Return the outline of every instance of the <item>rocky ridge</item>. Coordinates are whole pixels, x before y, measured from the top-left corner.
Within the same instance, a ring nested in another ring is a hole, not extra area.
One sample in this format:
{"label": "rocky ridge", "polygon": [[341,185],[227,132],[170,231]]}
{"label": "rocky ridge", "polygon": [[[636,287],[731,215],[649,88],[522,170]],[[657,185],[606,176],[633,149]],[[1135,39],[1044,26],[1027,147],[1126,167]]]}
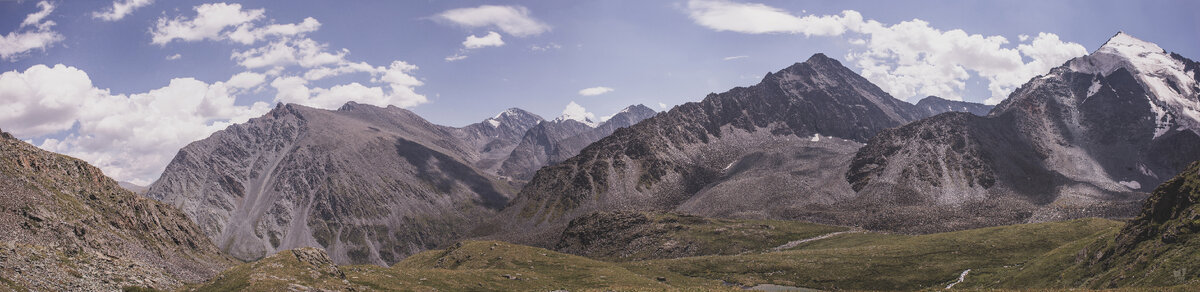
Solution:
{"label": "rocky ridge", "polygon": [[0,228],[0,279],[4,280],[0,287],[53,291],[115,291],[127,287],[148,287],[158,289],[174,289],[188,283],[201,283],[235,262],[225,257],[186,215],[172,207],[138,195],[124,189],[98,169],[81,160],[44,151],[0,131]]}

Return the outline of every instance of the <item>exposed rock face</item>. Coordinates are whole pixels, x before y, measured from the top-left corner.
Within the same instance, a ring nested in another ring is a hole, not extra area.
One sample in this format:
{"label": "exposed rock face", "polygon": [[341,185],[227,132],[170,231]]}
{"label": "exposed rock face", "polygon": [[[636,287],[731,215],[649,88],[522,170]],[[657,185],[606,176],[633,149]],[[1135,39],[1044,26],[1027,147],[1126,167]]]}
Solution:
{"label": "exposed rock face", "polygon": [[986,116],[995,106],[971,102],[947,100],[936,96],[929,96],[920,100],[916,105],[916,109],[923,111],[925,116],[932,116],[947,112],[965,112],[980,116]]}
{"label": "exposed rock face", "polygon": [[594,128],[584,123],[571,119],[558,119],[551,121],[544,121],[526,132],[519,145],[512,150],[510,155],[503,163],[500,174],[524,180],[531,178],[536,171],[542,167],[563,161],[579,153],[581,149],[598,140],[611,134],[619,128],[628,127],[657,114],[653,109],[640,105],[629,106]]}
{"label": "exposed rock face", "polygon": [[[860,150],[846,176],[865,204],[879,206],[943,206],[930,212],[954,213],[990,201],[1005,201],[1023,215],[990,222],[995,225],[1034,221],[1056,220],[1085,216],[1132,216],[1146,186],[1156,185],[1183,168],[1186,162],[1200,159],[1200,120],[1200,85],[1197,81],[1196,63],[1176,55],[1169,55],[1155,45],[1120,33],[1091,55],[1074,59],[1019,88],[986,117],[958,114],[943,114],[896,129],[884,131]],[[916,224],[899,228],[921,228]],[[882,220],[866,224],[885,224]]]}
{"label": "exposed rock face", "polygon": [[168,290],[178,288],[184,284],[202,282],[235,262],[230,258],[223,256],[199,228],[177,209],[125,190],[98,169],[81,160],[44,151],[4,133],[0,135],[0,231],[0,277],[5,281],[0,286],[17,286],[37,291],[115,291],[127,286],[137,286]]}
{"label": "exposed rock face", "polygon": [[[492,155],[487,149],[499,149],[521,126],[539,118],[517,111],[494,118],[500,124],[457,129],[435,125],[406,110],[349,103],[334,112],[295,105],[281,105],[264,116],[228,128],[182,148],[161,177],[150,189],[148,196],[182,208],[223,251],[243,260],[253,260],[287,249],[310,246],[323,247],[336,263],[392,264],[406,256],[469,235],[476,224],[493,216],[508,200],[513,191],[474,165]],[[473,137],[468,144],[461,137]]]}
{"label": "exposed rock face", "polygon": [[[479,154],[478,160],[474,164],[477,168],[496,174],[500,169],[501,163],[505,162],[529,130],[544,121],[541,117],[518,108],[511,108],[493,117],[464,127],[450,130],[464,142],[466,146]],[[543,165],[538,165],[539,169]]]}
{"label": "exposed rock face", "polygon": [[[778,167],[787,160],[818,161],[836,169],[837,160],[848,161],[855,149],[877,132],[922,117],[922,113],[912,105],[896,99],[833,59],[817,54],[808,60],[767,76],[756,86],[735,88],[722,94],[711,94],[702,101],[685,104],[612,134],[584,148],[579,155],[540,170],[504,212],[516,221],[510,228],[525,228],[544,223],[549,225],[537,228],[551,232],[559,230],[571,219],[595,210],[669,210],[684,206],[713,206],[730,200],[735,187],[723,188],[722,194],[698,195],[715,183],[734,181],[739,173],[756,173],[752,170],[731,167],[740,161],[763,167]],[[829,200],[820,196],[791,196],[797,189],[784,192],[741,192],[736,199],[748,202],[773,202],[757,208],[799,206]],[[840,178],[821,183],[817,178],[827,177],[838,178],[841,173],[828,169],[818,169],[811,173],[781,174],[789,184],[827,185],[829,192],[845,196],[853,193]],[[729,214],[726,210],[688,207],[688,211],[705,215],[712,213]],[[514,239],[537,244],[549,245],[540,234]],[[813,152],[798,151],[806,146],[826,149]],[[701,202],[705,197],[722,201]],[[774,202],[769,197],[790,201]],[[816,143],[832,143],[822,147]]]}

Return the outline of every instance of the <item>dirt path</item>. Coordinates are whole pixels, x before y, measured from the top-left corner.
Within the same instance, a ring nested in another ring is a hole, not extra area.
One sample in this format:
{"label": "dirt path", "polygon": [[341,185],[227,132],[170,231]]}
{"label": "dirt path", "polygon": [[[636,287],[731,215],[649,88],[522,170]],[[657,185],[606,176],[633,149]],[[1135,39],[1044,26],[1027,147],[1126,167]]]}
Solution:
{"label": "dirt path", "polygon": [[773,248],[772,251],[779,251],[793,248],[801,244],[813,241],[825,239],[835,236],[843,234],[852,233],[860,233],[864,231],[857,229],[852,229],[850,230],[844,231],[825,234],[820,236],[809,238],[799,240],[791,241],[780,246]]}

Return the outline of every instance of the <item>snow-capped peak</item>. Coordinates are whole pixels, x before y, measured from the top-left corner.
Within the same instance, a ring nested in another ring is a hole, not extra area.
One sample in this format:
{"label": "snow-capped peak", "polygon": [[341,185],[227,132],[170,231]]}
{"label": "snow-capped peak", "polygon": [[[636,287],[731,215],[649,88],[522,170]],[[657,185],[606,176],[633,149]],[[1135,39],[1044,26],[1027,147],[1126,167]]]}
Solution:
{"label": "snow-capped peak", "polygon": [[569,120],[573,120],[594,128],[598,126],[599,124],[582,115],[570,113],[564,113],[563,115],[555,119],[554,121],[559,122]]}
{"label": "snow-capped peak", "polygon": [[1119,32],[1093,53],[1067,62],[1070,70],[1082,73],[1108,75],[1122,67],[1134,75],[1151,96],[1151,107],[1157,115],[1156,120],[1160,124],[1155,134],[1155,138],[1161,135],[1174,125],[1200,132],[1200,104],[1197,100],[1200,93],[1200,85],[1195,78],[1194,72],[1187,72],[1183,61],[1172,56],[1156,44],[1141,40],[1123,32]]}
{"label": "snow-capped peak", "polygon": [[506,116],[513,116],[518,115],[520,114],[519,109],[515,108],[510,108],[500,113],[493,117],[493,119],[499,119]]}
{"label": "snow-capped peak", "polygon": [[1182,63],[1174,59],[1156,44],[1141,40],[1123,32],[1119,32],[1111,38],[1101,47],[1089,55],[1072,62],[1070,67],[1073,71],[1107,75],[1120,68],[1125,68],[1133,73],[1149,73],[1166,69],[1177,69],[1181,72],[1183,67]]}

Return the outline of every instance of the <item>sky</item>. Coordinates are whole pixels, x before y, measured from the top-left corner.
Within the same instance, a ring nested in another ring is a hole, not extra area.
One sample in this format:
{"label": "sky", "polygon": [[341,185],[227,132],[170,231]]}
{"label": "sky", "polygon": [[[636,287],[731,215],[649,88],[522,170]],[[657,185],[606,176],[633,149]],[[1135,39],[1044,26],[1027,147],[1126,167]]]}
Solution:
{"label": "sky", "polygon": [[735,87],[756,84],[763,76],[821,52],[840,61],[898,98],[912,103],[926,96],[996,104],[1015,88],[1067,60],[1095,50],[1119,30],[1192,59],[1200,59],[1200,1],[773,1],[769,0],[585,1],[169,1],[157,0],[75,1],[0,1],[0,128],[44,149],[83,158],[119,180],[149,185],[181,147],[231,125],[262,115],[280,101],[334,110],[346,101],[403,107],[441,125],[462,126],[483,120],[513,106],[525,109],[549,119],[563,115],[599,120],[635,103],[661,110]]}

